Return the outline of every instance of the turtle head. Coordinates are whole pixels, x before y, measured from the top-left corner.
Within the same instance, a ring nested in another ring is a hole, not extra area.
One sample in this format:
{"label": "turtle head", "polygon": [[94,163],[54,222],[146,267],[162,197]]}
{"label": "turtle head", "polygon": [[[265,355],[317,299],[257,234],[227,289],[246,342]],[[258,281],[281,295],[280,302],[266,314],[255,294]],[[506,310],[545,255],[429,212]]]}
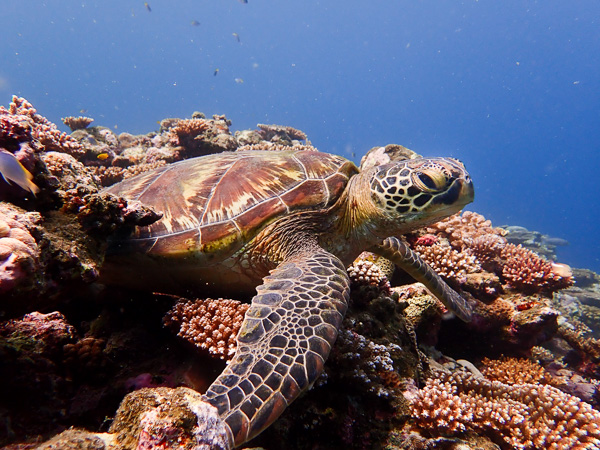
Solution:
{"label": "turtle head", "polygon": [[470,177],[460,160],[449,158],[418,158],[420,159],[405,160],[376,167],[369,171],[370,198],[379,212],[378,234],[401,234],[437,221],[459,211],[474,199],[474,188]]}

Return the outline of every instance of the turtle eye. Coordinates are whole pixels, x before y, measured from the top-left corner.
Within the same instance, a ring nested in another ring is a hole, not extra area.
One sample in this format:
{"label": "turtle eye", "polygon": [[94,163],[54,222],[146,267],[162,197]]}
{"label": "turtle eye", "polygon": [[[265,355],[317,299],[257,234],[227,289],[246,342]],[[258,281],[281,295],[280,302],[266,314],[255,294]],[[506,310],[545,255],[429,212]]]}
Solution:
{"label": "turtle eye", "polygon": [[446,185],[447,179],[442,173],[435,171],[426,170],[426,171],[419,172],[413,176],[413,181],[416,186],[422,190],[426,192],[433,192],[442,190]]}

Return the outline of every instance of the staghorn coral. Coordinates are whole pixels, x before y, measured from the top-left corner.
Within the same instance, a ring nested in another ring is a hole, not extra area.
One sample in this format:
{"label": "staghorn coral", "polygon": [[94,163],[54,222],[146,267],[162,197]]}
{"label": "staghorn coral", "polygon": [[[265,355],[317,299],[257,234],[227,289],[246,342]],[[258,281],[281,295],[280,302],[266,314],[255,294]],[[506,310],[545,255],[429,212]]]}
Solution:
{"label": "staghorn coral", "polygon": [[236,337],[249,305],[235,300],[219,299],[199,299],[194,301],[180,301],[168,312],[164,319],[164,324],[178,330],[178,335],[197,347],[207,351],[211,354],[226,360],[230,359],[236,351]]}
{"label": "staghorn coral", "polygon": [[258,132],[265,141],[275,141],[279,142],[281,141],[304,140],[308,139],[305,133],[289,126],[276,125],[272,124],[257,124]]}
{"label": "staghorn coral", "polygon": [[460,250],[470,247],[475,238],[492,235],[503,237],[506,231],[499,228],[493,228],[490,220],[486,220],[483,216],[477,213],[469,211],[464,212],[455,214],[426,228],[427,233],[438,234],[448,239],[451,246]]}
{"label": "staghorn coral", "polygon": [[87,128],[94,120],[94,119],[88,117],[82,116],[77,117],[71,116],[67,116],[69,117],[61,118],[62,122],[66,125],[73,131]]}
{"label": "staghorn coral", "polygon": [[473,273],[481,271],[481,267],[475,257],[465,252],[460,252],[456,250],[449,245],[441,242],[435,242],[430,245],[418,244],[413,249],[442,277],[453,280],[461,284],[465,283],[467,274]]}
{"label": "staghorn coral", "polygon": [[507,384],[522,384],[526,383],[533,384],[552,384],[552,377],[541,365],[526,358],[519,358],[503,356],[499,359],[490,359],[486,357],[481,361],[482,367],[480,367],[481,373],[488,379],[492,381],[498,381]]}
{"label": "staghorn coral", "polygon": [[438,369],[411,401],[413,417],[419,427],[444,433],[456,434],[471,430],[490,435],[517,449],[528,449],[551,448],[555,449],[596,448],[600,445],[600,413],[584,402],[551,386],[541,386],[534,384],[516,384],[510,385],[499,382],[482,379],[463,372],[450,373]]}
{"label": "staghorn coral", "polygon": [[568,267],[551,263],[542,258],[532,251],[525,248],[520,245],[508,244],[500,250],[500,257],[504,262],[502,266],[502,276],[508,283],[511,287],[530,292],[534,292],[542,290],[551,292],[565,288],[573,284],[573,280]]}

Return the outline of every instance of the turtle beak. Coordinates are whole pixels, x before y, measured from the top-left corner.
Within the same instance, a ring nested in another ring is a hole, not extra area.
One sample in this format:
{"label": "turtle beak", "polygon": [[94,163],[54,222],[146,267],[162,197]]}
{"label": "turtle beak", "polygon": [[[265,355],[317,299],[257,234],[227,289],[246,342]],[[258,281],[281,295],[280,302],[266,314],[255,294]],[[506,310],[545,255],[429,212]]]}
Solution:
{"label": "turtle beak", "polygon": [[464,199],[465,205],[474,201],[475,195],[473,183],[471,177],[467,174],[462,181],[461,193],[460,196]]}

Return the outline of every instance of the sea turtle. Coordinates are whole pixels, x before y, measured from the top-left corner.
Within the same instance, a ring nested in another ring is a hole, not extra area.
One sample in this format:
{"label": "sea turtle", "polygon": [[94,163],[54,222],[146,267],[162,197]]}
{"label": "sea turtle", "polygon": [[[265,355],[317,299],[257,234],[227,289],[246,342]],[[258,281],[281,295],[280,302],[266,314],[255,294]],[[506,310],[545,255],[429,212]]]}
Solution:
{"label": "sea turtle", "polygon": [[228,429],[230,444],[237,447],[267,428],[299,394],[311,386],[322,371],[347,308],[350,284],[346,268],[364,249],[385,256],[422,282],[460,318],[469,321],[471,312],[468,304],[396,236],[426,225],[457,212],[475,197],[471,179],[460,162],[450,158],[426,158],[400,161],[360,171],[351,161],[341,157],[316,151],[248,151],[220,153],[182,161],[128,179],[108,188],[107,192],[141,203],[163,213],[162,219],[149,226],[139,227],[131,235],[113,239],[104,269],[105,277],[162,289],[177,287],[234,293],[255,292],[237,338],[238,348],[231,362],[204,394],[204,400],[217,408]]}

